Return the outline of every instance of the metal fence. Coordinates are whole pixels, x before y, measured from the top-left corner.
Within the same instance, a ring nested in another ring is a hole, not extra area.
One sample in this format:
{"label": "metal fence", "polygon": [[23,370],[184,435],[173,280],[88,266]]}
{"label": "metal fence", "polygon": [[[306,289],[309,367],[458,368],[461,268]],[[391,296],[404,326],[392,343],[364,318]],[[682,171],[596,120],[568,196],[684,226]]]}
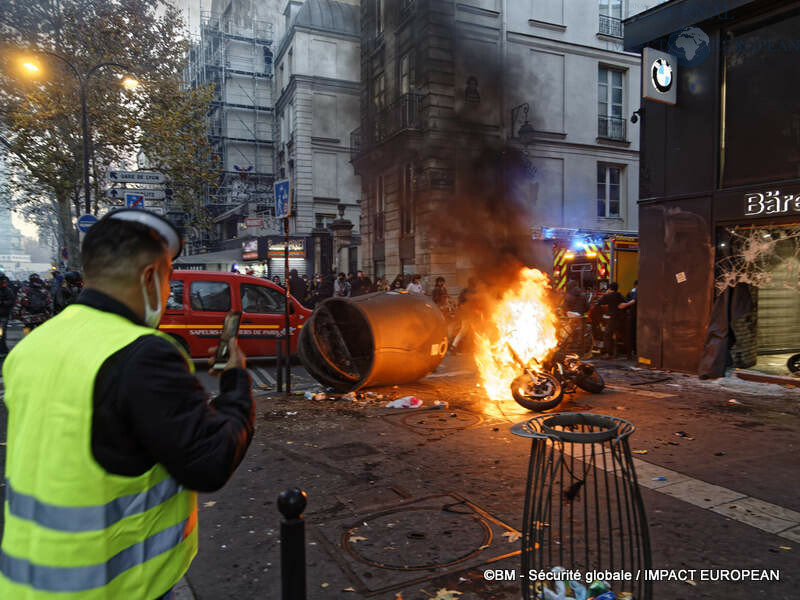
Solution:
{"label": "metal fence", "polygon": [[602,34],[614,37],[622,38],[624,33],[622,21],[617,18],[601,14],[599,17],[599,33]]}

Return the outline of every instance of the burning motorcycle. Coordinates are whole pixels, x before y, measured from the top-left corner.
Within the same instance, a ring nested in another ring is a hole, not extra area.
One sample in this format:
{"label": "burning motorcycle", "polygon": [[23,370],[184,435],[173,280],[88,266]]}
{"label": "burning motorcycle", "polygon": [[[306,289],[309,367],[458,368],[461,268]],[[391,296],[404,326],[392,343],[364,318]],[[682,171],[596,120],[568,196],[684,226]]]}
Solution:
{"label": "burning motorcycle", "polygon": [[568,331],[559,344],[541,365],[525,364],[509,343],[508,347],[514,360],[524,372],[512,381],[511,390],[514,400],[523,407],[533,411],[546,411],[559,405],[565,393],[574,393],[578,387],[591,393],[601,393],[605,386],[603,378],[593,365],[582,361],[577,354],[565,352],[564,348],[573,333]]}
{"label": "burning motorcycle", "polygon": [[514,400],[526,409],[534,411],[544,411],[558,406],[563,397],[564,389],[559,378],[543,369],[536,367],[533,363],[525,364],[509,343],[508,348],[514,360],[524,372],[511,382],[511,390]]}

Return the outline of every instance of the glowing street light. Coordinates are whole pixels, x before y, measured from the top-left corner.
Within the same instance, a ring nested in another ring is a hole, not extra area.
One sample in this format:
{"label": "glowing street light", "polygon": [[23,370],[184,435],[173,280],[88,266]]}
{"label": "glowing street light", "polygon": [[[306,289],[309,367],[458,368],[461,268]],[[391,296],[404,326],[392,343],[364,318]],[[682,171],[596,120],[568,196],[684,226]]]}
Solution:
{"label": "glowing street light", "polygon": [[[81,109],[81,117],[83,144],[83,162],[85,209],[86,214],[91,213],[91,201],[89,171],[89,135],[87,101],[87,89],[90,78],[96,71],[104,67],[115,67],[128,72],[132,70],[126,65],[113,62],[104,62],[94,65],[84,73],[80,72],[69,60],[59,54],[42,49],[39,53],[54,57],[59,60],[67,66],[79,82]],[[122,79],[121,84],[126,90],[133,90],[139,85],[139,81],[128,74]],[[26,60],[20,64],[29,74],[37,73],[41,70],[38,64],[30,60]]]}

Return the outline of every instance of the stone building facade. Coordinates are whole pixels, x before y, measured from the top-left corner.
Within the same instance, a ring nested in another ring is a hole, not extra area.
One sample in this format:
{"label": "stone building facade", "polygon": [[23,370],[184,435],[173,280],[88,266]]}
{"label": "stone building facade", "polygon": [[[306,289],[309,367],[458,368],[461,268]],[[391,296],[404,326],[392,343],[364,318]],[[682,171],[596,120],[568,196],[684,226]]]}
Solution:
{"label": "stone building facade", "polygon": [[552,270],[552,240],[546,240],[537,251],[537,240],[548,230],[580,230],[597,236],[637,230],[638,166],[638,126],[630,122],[631,114],[639,108],[640,58],[622,49],[622,23],[625,8],[621,0],[512,2],[505,0],[397,0],[365,0],[361,7],[361,124],[351,135],[352,163],[362,182],[362,263],[370,275],[393,277],[398,273],[421,273],[429,290],[436,276],[444,276],[452,289],[463,286],[474,267],[473,262],[436,234],[445,220],[464,208],[463,198],[470,195],[476,163],[483,156],[516,151],[525,167],[522,176],[495,173],[499,188],[512,195],[519,212],[495,217],[524,221],[530,243],[531,264]]}
{"label": "stone building facade", "polygon": [[[359,65],[360,49],[359,2],[352,0],[289,0],[285,12],[286,33],[277,51],[275,59],[276,116],[278,127],[276,150],[276,171],[279,178],[288,177],[292,183],[294,214],[290,221],[291,236],[304,240],[308,260],[302,266],[298,260],[294,267],[309,273],[329,272],[333,266],[338,270],[355,271],[359,265],[356,235],[359,229],[360,182],[349,163],[349,133],[359,123]],[[351,222],[352,232],[344,246],[333,243],[333,235],[328,226],[342,220]]]}

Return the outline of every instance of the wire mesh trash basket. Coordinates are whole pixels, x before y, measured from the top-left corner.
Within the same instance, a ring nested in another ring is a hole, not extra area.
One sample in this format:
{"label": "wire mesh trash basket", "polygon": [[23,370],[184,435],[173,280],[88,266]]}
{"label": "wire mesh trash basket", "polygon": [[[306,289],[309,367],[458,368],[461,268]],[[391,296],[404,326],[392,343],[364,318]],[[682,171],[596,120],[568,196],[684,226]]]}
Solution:
{"label": "wire mesh trash basket", "polygon": [[644,579],[645,570],[652,568],[648,527],[628,441],[636,427],[621,418],[584,413],[558,413],[538,416],[513,426],[512,433],[532,439],[523,521],[522,554],[522,595],[525,600],[552,600],[570,598],[584,600],[588,598],[652,600],[652,584]]}

